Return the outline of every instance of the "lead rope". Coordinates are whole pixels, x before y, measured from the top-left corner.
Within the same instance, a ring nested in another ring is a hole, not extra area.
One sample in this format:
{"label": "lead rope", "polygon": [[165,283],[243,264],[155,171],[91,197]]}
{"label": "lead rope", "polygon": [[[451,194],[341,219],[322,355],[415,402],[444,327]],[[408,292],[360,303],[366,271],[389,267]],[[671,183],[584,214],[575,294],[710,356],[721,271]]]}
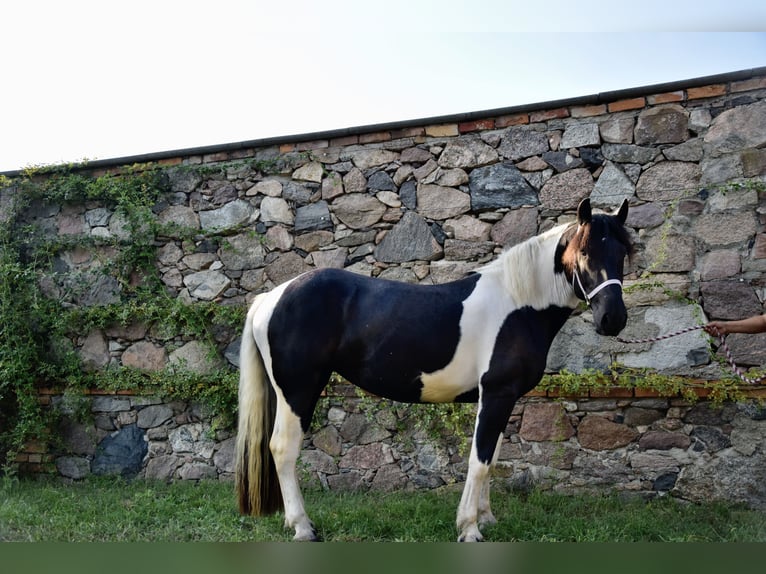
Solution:
{"label": "lead rope", "polygon": [[[756,378],[751,378],[747,377],[742,369],[734,361],[733,356],[729,347],[725,340],[725,336],[720,334],[717,329],[715,335],[720,342],[721,346],[724,350],[726,358],[732,369],[739,379],[748,384],[755,385],[760,383],[766,379],[766,375]],[[624,339],[616,336],[616,340],[622,343],[632,344],[651,343],[667,339],[697,330],[703,329],[704,325],[699,325],[690,327],[671,333],[653,338],[641,339]]]}

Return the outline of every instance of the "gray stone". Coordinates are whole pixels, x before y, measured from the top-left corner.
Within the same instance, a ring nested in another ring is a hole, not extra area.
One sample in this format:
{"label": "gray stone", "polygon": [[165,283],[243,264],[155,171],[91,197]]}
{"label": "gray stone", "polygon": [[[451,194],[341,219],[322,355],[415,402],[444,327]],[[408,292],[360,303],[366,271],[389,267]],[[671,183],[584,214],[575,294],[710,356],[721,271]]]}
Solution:
{"label": "gray stone", "polygon": [[371,175],[370,175],[367,181],[367,188],[374,191],[396,191],[397,187],[390,175],[384,171],[378,171]]}
{"label": "gray stone", "polygon": [[148,444],[144,438],[144,433],[134,425],[129,425],[102,440],[99,444],[91,467],[94,474],[99,475],[116,474],[128,477],[132,477],[138,474],[142,467],[142,462],[148,451]]}
{"label": "gray stone", "polygon": [[305,262],[303,258],[296,253],[291,251],[279,255],[279,257],[265,268],[265,273],[276,286],[311,269]]}
{"label": "gray stone", "polygon": [[91,209],[85,212],[85,220],[88,225],[92,227],[103,226],[107,226],[112,213],[107,209],[102,207]]}
{"label": "gray stone", "polygon": [[336,172],[331,172],[322,180],[321,193],[322,199],[329,201],[344,193],[344,183],[343,176]]}
{"label": "gray stone", "polygon": [[58,425],[58,431],[65,447],[67,453],[78,455],[94,455],[98,439],[100,433],[94,431],[91,425],[82,424],[68,418],[63,418]]}
{"label": "gray stone", "polygon": [[703,256],[700,271],[702,281],[709,281],[719,279],[725,279],[737,275],[741,269],[741,259],[739,253],[733,250],[722,250],[709,252]]}
{"label": "gray stone", "polygon": [[104,368],[109,362],[110,358],[106,340],[102,331],[94,328],[88,335],[83,343],[79,353],[83,363],[83,367],[87,370]]}
{"label": "gray stone", "polygon": [[434,160],[430,160],[418,168],[413,170],[413,174],[415,178],[420,183],[433,173],[437,171],[438,167],[438,163]]}
{"label": "gray stone", "polygon": [[577,435],[580,445],[584,448],[592,450],[611,450],[625,446],[633,441],[637,438],[638,434],[635,430],[625,425],[616,423],[609,420],[604,417],[596,415],[587,415],[580,423],[577,430]]}
{"label": "gray stone", "polygon": [[508,129],[498,148],[498,152],[505,158],[514,161],[537,155],[540,155],[550,149],[547,134],[523,127],[513,127]]}
{"label": "gray stone", "polygon": [[220,472],[229,473],[235,472],[235,459],[236,437],[231,437],[220,442],[213,458],[214,465]]}
{"label": "gray stone", "polygon": [[701,176],[701,170],[697,164],[684,162],[667,161],[656,164],[642,173],[636,186],[636,196],[645,201],[670,201],[679,199],[688,193],[696,191],[699,187]]}
{"label": "gray stone", "polygon": [[650,229],[658,226],[665,222],[665,215],[660,206],[655,203],[649,203],[630,207],[626,224],[627,227],[642,229]]}
{"label": "gray stone", "polygon": [[203,211],[199,213],[200,224],[202,229],[207,232],[215,232],[228,230],[244,224],[248,223],[254,211],[253,207],[249,202],[238,199],[218,209]]}
{"label": "gray stone", "polygon": [[613,163],[608,162],[597,181],[590,196],[593,206],[602,206],[617,207],[626,199],[630,199],[635,194],[635,187],[632,182],[618,166]]}
{"label": "gray stone", "polygon": [[260,267],[264,264],[265,258],[265,252],[261,236],[249,232],[248,232],[226,238],[226,242],[219,252],[221,262],[223,263],[227,270],[235,270],[252,269]]}
{"label": "gray stone", "polygon": [[482,221],[469,215],[463,215],[457,218],[449,220],[445,223],[444,228],[447,233],[451,233],[455,239],[469,241],[479,241],[481,242],[489,240],[492,227],[490,223]]}
{"label": "gray stone", "polygon": [[474,212],[507,207],[514,208],[540,205],[537,193],[514,165],[510,163],[498,163],[490,166],[474,169],[469,176],[469,185],[471,201],[471,208]]}
{"label": "gray stone", "polygon": [[344,492],[352,492],[364,490],[368,487],[367,486],[363,479],[363,476],[360,472],[352,470],[335,474],[327,477],[328,486],[330,490]]}
{"label": "gray stone", "polygon": [[673,448],[687,449],[691,443],[691,439],[686,434],[661,431],[649,431],[640,437],[639,442],[639,447],[644,450],[669,450]]}
{"label": "gray stone", "polygon": [[536,235],[538,231],[538,212],[537,208],[520,208],[507,212],[500,221],[493,225],[490,236],[492,240],[505,247],[510,247],[526,240]]}
{"label": "gray stone", "polygon": [[448,144],[440,156],[438,162],[438,166],[449,168],[472,168],[497,162],[498,154],[493,148],[477,138],[469,138],[455,141]]}
{"label": "gray stone", "polygon": [[647,426],[664,417],[664,412],[654,409],[635,407],[630,407],[625,410],[624,417],[624,422],[626,425],[634,427],[639,426]]}
{"label": "gray stone", "polygon": [[191,296],[195,298],[208,301],[212,301],[221,295],[231,284],[231,280],[221,272],[212,270],[206,270],[193,273],[184,277],[183,282],[188,289]]}
{"label": "gray stone", "polygon": [[[344,248],[316,251],[312,253],[312,258],[314,266],[318,268],[344,268],[348,259],[348,250]],[[367,244],[367,251],[372,252],[375,247],[371,244]],[[361,256],[355,252],[354,257]]]}
{"label": "gray stone", "polygon": [[420,184],[417,189],[417,202],[419,214],[423,217],[436,220],[443,220],[451,218],[467,212],[471,209],[471,196],[453,188],[435,185],[424,185]]}
{"label": "gray stone", "polygon": [[407,486],[408,480],[406,474],[401,469],[398,464],[393,464],[385,465],[379,468],[370,486],[371,489],[376,491],[389,492],[401,490]]}
{"label": "gray stone", "polygon": [[[173,224],[185,229],[200,229],[200,223],[199,217],[192,207],[177,205],[168,207],[159,214],[158,219],[158,223],[165,225]],[[171,233],[171,236],[176,236],[176,233]]]}
{"label": "gray stone", "polygon": [[380,220],[386,210],[386,206],[374,197],[366,194],[358,193],[354,193],[341,196],[334,200],[332,205],[334,213],[344,224],[353,229],[365,229],[371,227]]}
{"label": "gray stone", "polygon": [[283,223],[289,225],[293,225],[295,217],[286,201],[282,198],[278,197],[264,197],[260,205],[261,215],[260,220],[269,223]]}
{"label": "gray stone", "polygon": [[300,180],[318,183],[321,182],[323,173],[323,167],[321,163],[314,161],[295,169],[291,177],[296,180]]}
{"label": "gray stone", "polygon": [[404,206],[411,210],[417,210],[417,183],[413,180],[409,180],[403,183],[399,191],[400,198]]}
{"label": "gray stone", "polygon": [[[315,251],[323,247],[327,247],[333,243],[334,236],[332,231],[320,230],[302,234],[294,238],[296,248],[306,252],[310,252]],[[370,239],[360,242],[363,243]],[[342,244],[338,243],[339,247]]]}
{"label": "gray stone", "polygon": [[353,162],[359,169],[363,170],[382,165],[392,163],[398,159],[398,153],[389,150],[379,149],[366,149],[352,152],[350,155]]}
{"label": "gray stone", "polygon": [[632,469],[643,474],[654,474],[662,472],[679,472],[679,461],[669,454],[654,452],[636,452],[630,455],[630,465]]}
{"label": "gray stone", "polygon": [[313,193],[312,189],[306,183],[306,185],[290,180],[283,185],[282,198],[298,206],[306,206],[311,200]]}
{"label": "gray stone", "polygon": [[145,479],[167,481],[175,478],[176,471],[183,462],[183,458],[173,455],[162,455],[150,458],[145,469]]}
{"label": "gray stone", "polygon": [[703,160],[700,164],[702,174],[700,180],[701,185],[707,185],[722,184],[729,181],[743,177],[744,169],[740,156],[737,154],[733,154],[717,158],[711,158]]}
{"label": "gray stone", "polygon": [[171,352],[168,358],[168,365],[176,368],[180,368],[188,371],[203,374],[211,374],[220,368],[221,364],[216,353],[202,342],[194,340],[187,343],[181,347]]}
{"label": "gray stone", "polygon": [[169,420],[173,417],[173,413],[172,409],[165,405],[154,405],[143,408],[138,412],[137,421],[137,426],[144,429],[153,428],[161,425]]}
{"label": "gray stone", "polygon": [[677,104],[669,104],[647,108],[639,114],[634,134],[635,143],[639,145],[654,144],[678,143],[688,140],[688,112],[681,106]]}
{"label": "gray stone", "polygon": [[174,266],[183,258],[183,250],[174,242],[170,242],[157,249],[157,258],[160,264],[167,266]]}
{"label": "gray stone", "polygon": [[241,339],[241,337],[237,337],[228,345],[224,351],[224,357],[228,360],[230,364],[238,368],[239,368]]}
{"label": "gray stone", "polygon": [[638,164],[644,165],[652,161],[660,152],[655,148],[624,144],[605,144],[601,147],[601,151],[605,159],[618,163]]}
{"label": "gray stone", "polygon": [[759,148],[766,144],[766,102],[760,102],[745,106],[740,106],[724,112],[717,116],[710,126],[704,138],[704,143],[710,151],[711,155],[716,156],[730,153],[749,148]]}
{"label": "gray stone", "polygon": [[287,251],[291,249],[294,244],[294,239],[291,233],[286,228],[281,225],[276,225],[269,228],[265,235],[264,244],[267,249],[272,250]]}
{"label": "gray stone", "polygon": [[704,426],[696,426],[690,434],[691,437],[700,441],[708,452],[716,452],[731,446],[731,440],[719,429],[714,427]]}
{"label": "gray stone", "polygon": [[295,233],[325,229],[332,229],[333,226],[328,205],[326,201],[318,201],[318,202],[298,207],[296,211],[294,229]]}
{"label": "gray stone", "polygon": [[218,259],[214,253],[192,253],[182,258],[182,263],[192,270],[197,271],[208,269]]}
{"label": "gray stone", "polygon": [[757,229],[754,212],[747,212],[731,213],[702,214],[693,222],[691,232],[711,247],[724,247],[729,246],[738,247],[755,236]]}
{"label": "gray stone", "polygon": [[200,423],[193,423],[181,426],[172,430],[169,434],[168,440],[169,444],[172,448],[173,452],[180,453],[190,453],[195,451],[195,443],[199,440],[202,435],[202,427]]}
{"label": "gray stone", "polygon": [[390,263],[398,263],[416,260],[433,260],[439,258],[443,252],[441,247],[434,237],[428,225],[422,217],[408,210],[402,218],[385,236],[375,250],[375,257],[378,261]]}
{"label": "gray stone", "polygon": [[712,213],[718,213],[736,210],[747,210],[755,208],[759,202],[758,192],[754,189],[728,189],[726,190],[718,190],[709,197],[707,201],[707,209]]}
{"label": "gray stone", "polygon": [[281,182],[274,180],[264,180],[256,183],[246,194],[249,196],[260,194],[270,197],[277,197],[281,195],[283,187]]}
{"label": "gray stone", "polygon": [[560,404],[552,403],[526,404],[519,434],[526,441],[565,441],[575,434],[574,429],[569,421],[563,408]]}
{"label": "gray stone", "polygon": [[733,320],[741,319],[763,312],[761,304],[752,287],[744,283],[734,280],[718,280],[701,283],[701,294],[706,315],[712,319]]}
{"label": "gray stone", "polygon": [[166,352],[164,348],[147,341],[138,341],[126,349],[122,355],[122,362],[123,366],[149,371],[158,371],[164,368],[166,360]]}
{"label": "gray stone", "polygon": [[688,272],[695,268],[696,258],[696,245],[693,237],[689,235],[663,234],[658,233],[650,237],[646,243],[646,247],[644,252],[646,268],[656,272],[668,273],[673,272]]}
{"label": "gray stone", "polygon": [[216,468],[211,465],[199,462],[192,462],[190,463],[186,463],[178,470],[179,478],[186,480],[197,480],[216,479],[218,475]]}
{"label": "gray stone", "polygon": [[540,202],[544,207],[554,209],[575,209],[581,200],[590,195],[594,187],[594,182],[591,174],[586,168],[577,168],[560,174],[555,175],[544,184],[539,194]]}
{"label": "gray stone", "polygon": [[560,148],[565,149],[574,148],[584,146],[593,146],[601,144],[598,124],[592,123],[573,123],[568,126],[564,132],[561,139]]}
{"label": "gray stone", "polygon": [[167,171],[170,187],[175,192],[189,193],[195,190],[202,180],[202,176],[195,170],[182,167],[178,168],[172,168]]}
{"label": "gray stone", "polygon": [[79,281],[87,285],[84,291],[80,295],[76,297],[76,302],[84,307],[99,306],[104,306],[118,303],[120,300],[121,287],[118,281],[113,277],[88,270]]}
{"label": "gray stone", "polygon": [[[617,360],[626,366],[631,367],[652,369],[660,372],[674,370],[678,373],[687,373],[687,367],[686,356],[690,349],[702,349],[708,347],[708,340],[703,331],[697,330],[654,343],[646,350],[641,351],[635,350],[635,346],[624,346],[625,353],[618,355]],[[701,311],[698,305],[670,302],[660,307],[649,307],[645,309],[643,322],[654,327],[646,336],[656,336],[675,332],[681,327],[690,326],[698,324]],[[638,323],[641,319],[631,319],[631,323]],[[622,336],[628,336],[627,332]]]}
{"label": "gray stone", "polygon": [[337,429],[332,424],[324,427],[313,435],[312,443],[317,448],[332,456],[338,456],[341,454],[342,442],[341,436]]}
{"label": "gray stone", "polygon": [[550,166],[554,168],[557,173],[562,173],[571,169],[584,166],[584,162],[578,157],[574,157],[565,151],[551,151],[543,154],[542,159]]}
{"label": "gray stone", "polygon": [[340,428],[340,434],[344,440],[355,443],[369,423],[369,422],[366,416],[358,413],[354,413],[345,418]]}
{"label": "gray stone", "polygon": [[333,457],[326,453],[320,450],[302,450],[299,461],[301,466],[314,473],[335,474],[339,473],[339,468]]}
{"label": "gray stone", "polygon": [[703,148],[702,139],[696,138],[686,142],[663,150],[663,155],[669,160],[673,161],[696,162],[700,161],[703,157]]}
{"label": "gray stone", "polygon": [[85,458],[72,456],[64,456],[56,459],[56,468],[61,476],[75,480],[79,480],[85,478],[91,474],[91,464],[89,460]]}
{"label": "gray stone", "polygon": [[352,446],[339,462],[339,468],[344,469],[376,469],[384,465],[393,463],[394,461],[390,446],[382,443],[377,443],[373,444]]}
{"label": "gray stone", "polygon": [[[346,174],[343,177],[342,183],[346,193],[360,193],[365,191],[367,187],[367,180],[363,173],[360,169],[355,167]],[[322,199],[332,199],[324,196],[324,190],[323,192]]]}
{"label": "gray stone", "polygon": [[129,411],[131,407],[130,400],[126,398],[107,397],[101,396],[94,396],[91,402],[91,412],[104,412],[113,413],[125,411]]}
{"label": "gray stone", "polygon": [[453,260],[464,260],[471,261],[492,253],[494,248],[494,242],[482,242],[452,239],[446,239],[444,243],[444,255],[446,259]]}
{"label": "gray stone", "polygon": [[599,126],[600,134],[604,142],[620,144],[631,144],[633,136],[634,119],[629,117],[616,117],[608,119]]}

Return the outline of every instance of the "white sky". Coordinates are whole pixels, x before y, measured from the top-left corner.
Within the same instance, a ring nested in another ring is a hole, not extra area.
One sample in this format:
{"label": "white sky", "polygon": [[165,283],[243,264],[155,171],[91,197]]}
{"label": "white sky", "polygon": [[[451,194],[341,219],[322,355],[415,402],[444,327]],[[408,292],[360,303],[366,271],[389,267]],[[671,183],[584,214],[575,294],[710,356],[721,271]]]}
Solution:
{"label": "white sky", "polygon": [[618,0],[421,0],[239,0],[17,0],[0,4],[0,171],[45,164],[116,157],[529,104],[766,66],[766,3],[762,0],[643,0],[637,3]]}

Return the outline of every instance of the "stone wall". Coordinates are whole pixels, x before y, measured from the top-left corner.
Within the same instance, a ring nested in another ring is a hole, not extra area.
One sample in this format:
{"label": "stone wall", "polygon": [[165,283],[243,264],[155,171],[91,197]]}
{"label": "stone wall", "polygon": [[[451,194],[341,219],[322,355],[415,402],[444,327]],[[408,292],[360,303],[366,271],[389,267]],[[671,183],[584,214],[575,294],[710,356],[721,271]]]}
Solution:
{"label": "stone wall", "polygon": [[[157,266],[168,295],[190,302],[208,301],[245,306],[253,296],[313,267],[342,267],[358,273],[420,283],[449,281],[492,259],[502,249],[573,217],[578,201],[587,196],[597,208],[612,209],[627,197],[632,204],[627,224],[638,249],[626,272],[626,300],[630,315],[624,337],[641,339],[693,325],[707,318],[735,319],[761,312],[766,294],[766,225],[764,203],[766,155],[766,68],[710,78],[491,112],[162,154],[140,159],[162,165],[170,189],[151,210],[158,223],[175,223],[188,233],[156,237]],[[609,422],[617,425],[633,406],[625,403],[587,416],[588,403],[563,403],[575,435],[551,447],[512,438],[504,449],[505,467],[516,469],[510,474],[541,479],[567,472],[575,484],[618,480],[645,488],[650,474],[638,469],[653,464],[681,479],[676,448],[702,473],[708,453],[681,405],[634,406],[659,413],[657,422],[631,426],[627,445],[607,449],[611,461],[602,462],[604,480],[578,478],[579,462],[588,461],[589,447],[570,453],[583,430]],[[628,345],[595,335],[588,310],[574,315],[555,342],[548,363],[549,372],[604,369],[613,363],[698,379],[716,379],[726,375],[706,337],[699,331],[656,344]],[[92,410],[107,428],[96,425],[95,437],[129,428],[149,444],[149,456],[139,472],[158,476],[197,477],[199,458],[225,457],[227,436],[212,444],[206,422],[186,405],[152,405],[132,397],[116,411]],[[177,363],[199,371],[237,363],[238,333],[217,333],[218,359],[210,359],[199,341],[160,333],[151,325],[132,324],[91,331],[74,341],[87,367],[130,366],[153,371]],[[108,273],[112,247],[90,250],[75,247],[60,252],[44,288],[48,294],[76,307],[120,302],[122,285]],[[34,205],[26,215],[29,223],[63,238],[131,239],[124,217],[97,201],[76,205]],[[412,455],[408,463],[392,442],[363,454],[384,462],[392,479],[417,484],[418,469],[454,454]],[[317,449],[308,459],[340,473],[325,472],[327,484],[374,482],[365,468],[358,481],[342,463],[349,453]],[[732,336],[728,339],[741,365],[762,365],[766,356],[766,336]],[[721,431],[731,444],[720,449],[727,457],[744,448],[732,438],[736,420],[746,425],[746,406],[731,406]],[[674,432],[674,446],[665,450],[640,446],[653,424]],[[83,169],[95,174],[118,173],[135,158],[121,162],[95,162]],[[146,410],[173,415],[157,426],[140,426]],[[203,443],[201,453],[174,449],[173,443]],[[571,463],[541,464],[558,451]],[[343,444],[341,413],[333,411]],[[229,475],[225,466],[216,466],[215,475]],[[83,454],[92,466],[96,452]],[[176,436],[187,431],[194,441]],[[0,217],[7,198],[0,197]]]}
{"label": "stone wall", "polygon": [[[656,392],[616,388],[594,396],[549,397],[543,392],[532,392],[518,403],[506,428],[494,476],[495,490],[525,491],[533,487],[567,493],[613,491],[647,497],[670,495],[692,501],[726,500],[766,510],[766,410],[753,403],[715,405],[706,400],[692,401],[678,397],[664,397]],[[459,485],[465,478],[475,405],[461,407],[458,423],[448,428],[439,419],[426,417],[429,405],[404,406],[391,401],[362,398],[348,385],[336,385],[320,402],[314,428],[305,439],[298,466],[303,484],[331,490],[376,491],[428,489]],[[78,480],[91,475],[114,474],[159,480],[195,479],[232,480],[234,437],[232,430],[217,428],[213,415],[200,405],[127,395],[93,395],[84,399],[90,415],[84,423],[71,416],[63,416],[57,430],[63,442],[55,448],[26,456],[53,466],[62,477]],[[72,408],[61,395],[42,395],[54,408],[71,413]]]}

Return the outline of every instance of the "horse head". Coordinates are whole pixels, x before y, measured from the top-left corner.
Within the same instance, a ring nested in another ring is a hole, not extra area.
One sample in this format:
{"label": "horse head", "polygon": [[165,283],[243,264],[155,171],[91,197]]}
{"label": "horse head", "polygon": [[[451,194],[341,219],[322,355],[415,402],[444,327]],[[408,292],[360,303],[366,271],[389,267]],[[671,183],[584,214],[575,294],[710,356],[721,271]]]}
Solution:
{"label": "horse head", "polygon": [[564,252],[563,260],[567,276],[571,278],[572,286],[577,297],[585,301],[592,309],[596,331],[602,335],[615,336],[623,329],[627,321],[627,312],[622,296],[622,282],[625,258],[632,254],[632,244],[624,225],[627,217],[629,204],[626,198],[614,215],[592,213],[590,202],[587,198],[582,200],[577,209],[577,224]]}

